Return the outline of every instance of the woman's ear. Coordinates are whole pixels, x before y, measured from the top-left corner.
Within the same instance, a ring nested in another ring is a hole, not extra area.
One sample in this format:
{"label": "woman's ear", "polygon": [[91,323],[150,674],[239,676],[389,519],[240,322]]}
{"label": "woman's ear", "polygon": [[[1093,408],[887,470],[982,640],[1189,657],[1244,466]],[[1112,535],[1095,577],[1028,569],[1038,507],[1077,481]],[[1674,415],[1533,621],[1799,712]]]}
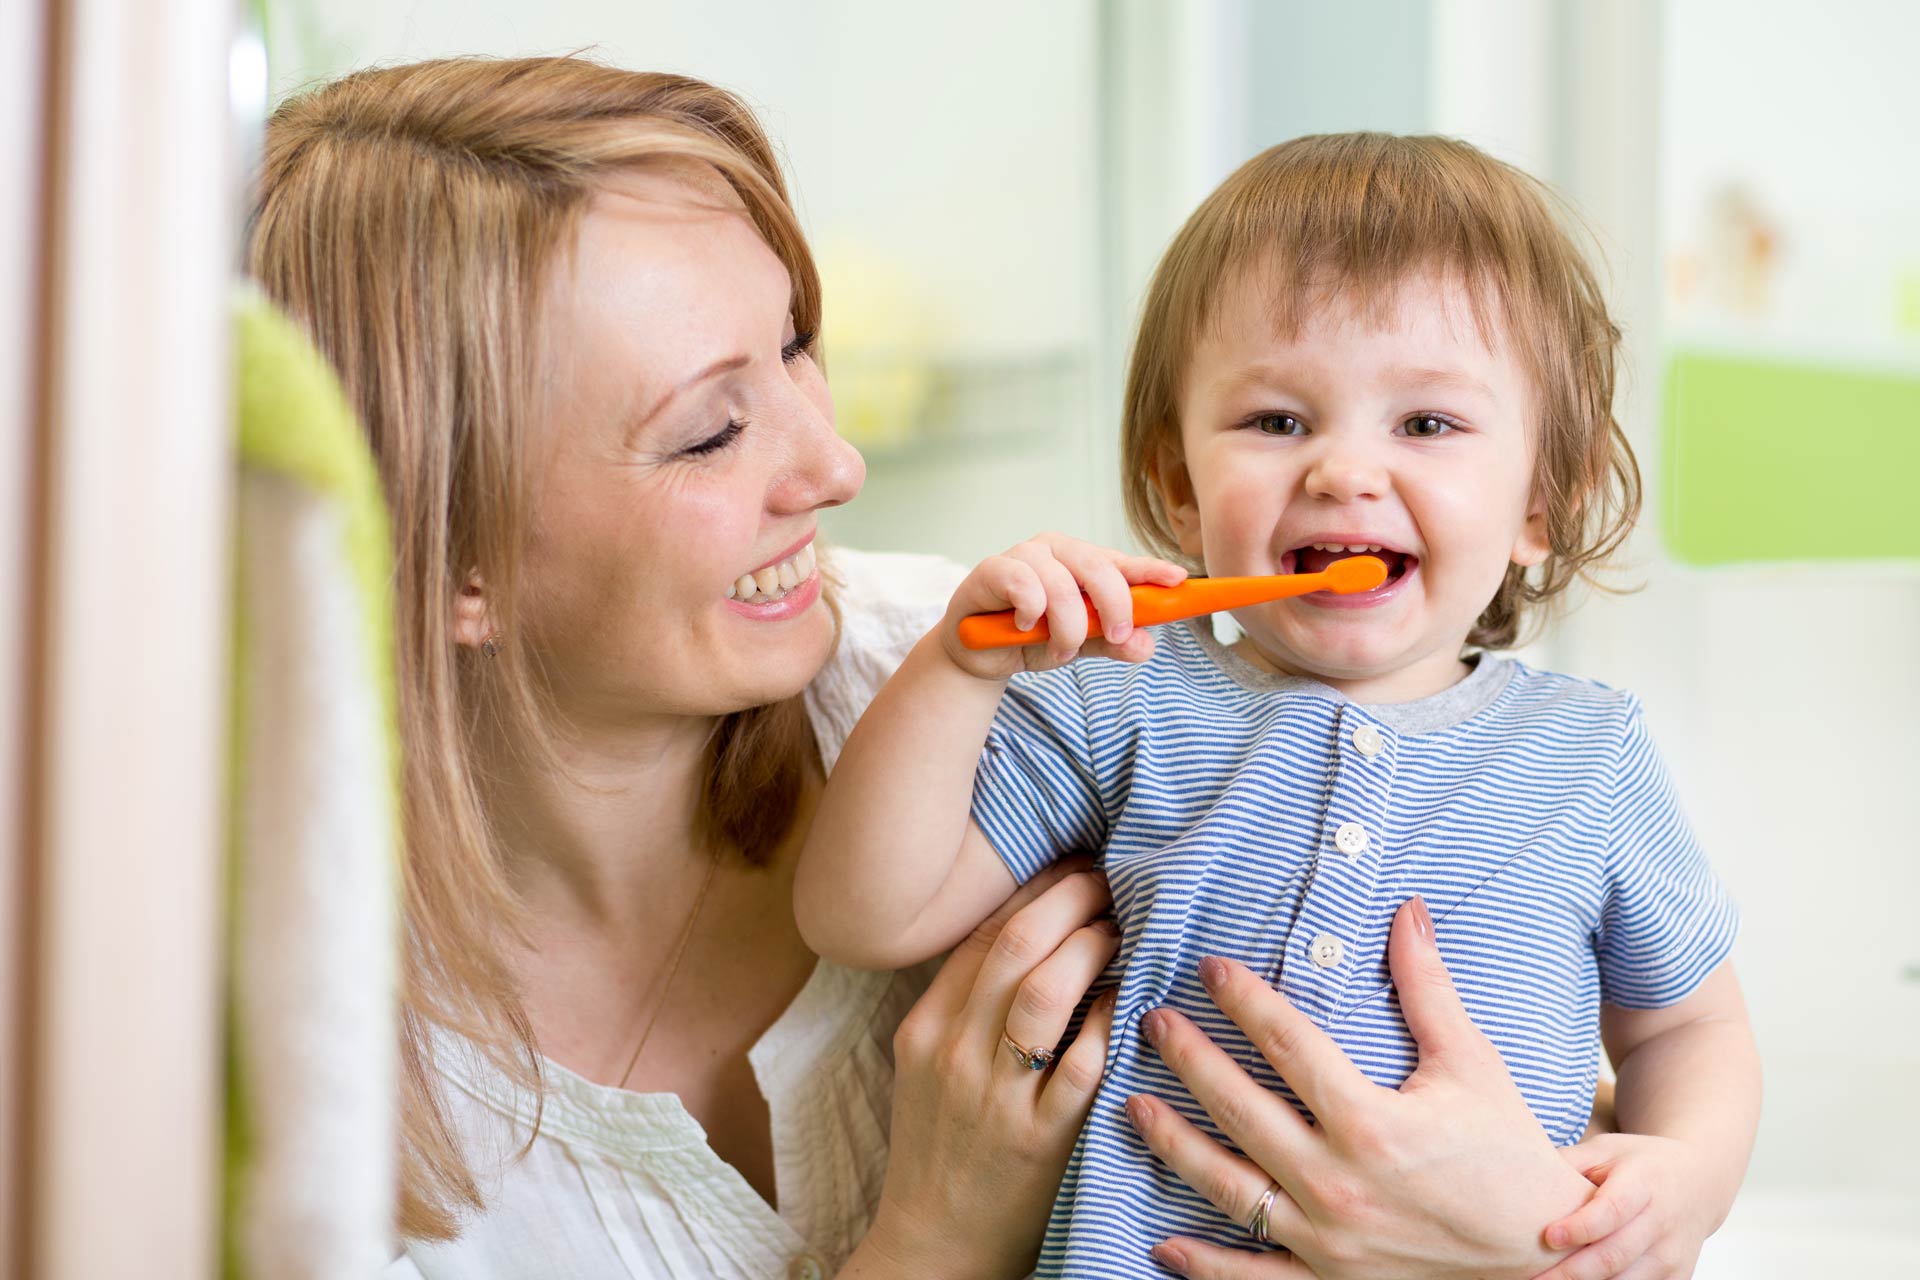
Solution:
{"label": "woman's ear", "polygon": [[1197,562],[1205,559],[1199,514],[1190,475],[1183,458],[1176,449],[1163,447],[1155,459],[1152,478],[1180,551]]}
{"label": "woman's ear", "polygon": [[479,575],[471,575],[456,597],[453,607],[453,629],[456,643],[471,648],[480,649],[494,633],[483,587]]}

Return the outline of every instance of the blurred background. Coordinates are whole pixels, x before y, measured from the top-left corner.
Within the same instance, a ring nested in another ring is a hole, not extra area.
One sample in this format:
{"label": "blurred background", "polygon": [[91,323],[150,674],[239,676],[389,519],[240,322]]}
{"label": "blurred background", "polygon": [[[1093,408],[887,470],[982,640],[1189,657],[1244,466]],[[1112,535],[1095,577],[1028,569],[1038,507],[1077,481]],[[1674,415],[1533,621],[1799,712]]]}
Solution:
{"label": "blurred background", "polygon": [[1461,135],[1558,186],[1594,228],[1627,350],[1620,409],[1648,480],[1648,511],[1617,580],[1637,591],[1589,598],[1524,656],[1640,692],[1701,836],[1746,913],[1738,959],[1768,1067],[1768,1098],[1747,1192],[1701,1263],[1701,1277],[1918,1276],[1920,1272],[1920,706],[1920,100],[1911,92],[1920,8],[1897,0],[1184,0],[974,0],[966,6],[794,0],[259,0],[255,3],[27,0],[0,17],[0,337],[0,802],[0,921],[8,941],[0,1225],[13,1275],[204,1275],[218,1159],[218,898],[229,498],[223,305],[234,259],[245,139],[269,100],[364,64],[463,53],[590,52],[624,66],[685,71],[743,92],[779,141],[827,282],[824,336],[840,423],[870,464],[866,492],[826,521],[837,542],[977,559],[1043,527],[1123,543],[1114,428],[1128,340],[1149,269],[1186,212],[1247,155],[1301,133],[1363,128]]}

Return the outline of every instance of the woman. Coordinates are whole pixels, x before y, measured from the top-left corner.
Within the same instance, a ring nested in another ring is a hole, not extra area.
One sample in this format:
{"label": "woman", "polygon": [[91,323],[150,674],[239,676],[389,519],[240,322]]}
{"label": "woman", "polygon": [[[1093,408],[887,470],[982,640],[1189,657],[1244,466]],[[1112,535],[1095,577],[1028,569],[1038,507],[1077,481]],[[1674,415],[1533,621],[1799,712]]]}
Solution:
{"label": "woman", "polygon": [[816,513],[858,493],[861,459],[836,436],[817,353],[819,284],[765,137],[737,99],[699,82],[564,59],[432,62],[359,73],[287,103],[272,119],[251,248],[253,272],[334,361],[371,437],[397,530],[398,655],[408,847],[400,1275],[482,1275],[1013,1275],[1024,1274],[1104,1055],[1108,1019],[1098,1010],[1049,1071],[1030,1072],[1000,1049],[1010,1013],[1052,1044],[1115,948],[1103,883],[1082,868],[1038,885],[930,975],[853,973],[814,960],[790,918],[791,855],[840,742],[875,687],[941,610],[953,580],[937,561],[816,552]]}

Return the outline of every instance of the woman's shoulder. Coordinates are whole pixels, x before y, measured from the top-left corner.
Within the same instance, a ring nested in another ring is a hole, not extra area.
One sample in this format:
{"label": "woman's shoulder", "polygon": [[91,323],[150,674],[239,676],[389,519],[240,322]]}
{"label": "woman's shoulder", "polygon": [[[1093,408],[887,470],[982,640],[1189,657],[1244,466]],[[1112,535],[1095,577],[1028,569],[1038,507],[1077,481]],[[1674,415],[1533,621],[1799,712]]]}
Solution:
{"label": "woman's shoulder", "polygon": [[823,562],[836,585],[840,616],[839,639],[833,656],[807,689],[805,699],[826,767],[831,768],[853,726],[877,692],[914,646],[942,617],[953,592],[969,571],[964,566],[934,555],[869,552],[834,547]]}

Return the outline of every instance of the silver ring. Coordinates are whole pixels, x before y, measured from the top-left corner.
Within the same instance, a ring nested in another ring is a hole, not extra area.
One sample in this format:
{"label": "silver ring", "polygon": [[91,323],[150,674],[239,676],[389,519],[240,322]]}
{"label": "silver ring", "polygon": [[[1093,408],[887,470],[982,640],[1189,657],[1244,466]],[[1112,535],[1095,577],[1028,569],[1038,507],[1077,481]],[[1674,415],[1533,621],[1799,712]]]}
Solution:
{"label": "silver ring", "polygon": [[1247,1224],[1247,1230],[1256,1241],[1263,1245],[1272,1245],[1268,1232],[1271,1208],[1280,1189],[1277,1182],[1270,1184],[1261,1197]]}
{"label": "silver ring", "polygon": [[1029,1070],[1040,1071],[1052,1063],[1057,1055],[1051,1048],[1025,1048],[1013,1040],[1009,1034],[1003,1031],[1003,1042],[1019,1063]]}

